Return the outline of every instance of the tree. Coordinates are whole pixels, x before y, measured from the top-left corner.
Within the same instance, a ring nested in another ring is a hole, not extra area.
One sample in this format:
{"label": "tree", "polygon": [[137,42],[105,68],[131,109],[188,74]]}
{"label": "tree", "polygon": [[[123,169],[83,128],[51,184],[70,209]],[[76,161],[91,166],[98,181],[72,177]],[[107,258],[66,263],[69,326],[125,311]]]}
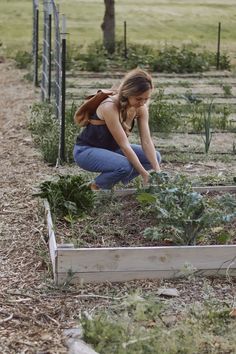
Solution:
{"label": "tree", "polygon": [[103,31],[103,42],[104,46],[108,52],[110,54],[114,53],[115,49],[115,0],[104,0],[105,7],[105,11],[103,21],[101,27]]}

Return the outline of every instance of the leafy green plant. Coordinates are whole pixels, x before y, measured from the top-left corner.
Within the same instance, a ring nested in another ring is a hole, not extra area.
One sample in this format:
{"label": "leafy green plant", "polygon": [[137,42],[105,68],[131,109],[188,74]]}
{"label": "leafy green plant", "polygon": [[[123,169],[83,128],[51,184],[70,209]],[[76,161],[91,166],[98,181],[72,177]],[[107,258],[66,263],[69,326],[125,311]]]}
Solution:
{"label": "leafy green plant", "polygon": [[[136,294],[131,294],[126,301],[120,304],[115,304],[115,310],[101,310],[92,317],[82,315],[83,339],[94,347],[95,350],[102,354],[170,354],[179,354],[212,353],[217,354],[234,352],[234,339],[235,324],[234,319],[229,316],[230,310],[225,302],[215,300],[211,293],[211,300],[205,300],[202,304],[198,302],[194,304],[186,305],[184,313],[178,311],[178,315],[173,316],[168,316],[167,304],[161,305],[159,299],[145,298]],[[130,304],[130,297],[135,299]],[[203,295],[207,298],[206,290]]]}
{"label": "leafy green plant", "polygon": [[86,53],[82,53],[76,56],[76,60],[78,63],[80,69],[83,70],[98,72],[102,72],[107,70],[108,62],[107,58],[108,54],[104,47],[103,46],[99,41],[97,41],[92,44],[88,46],[87,51]]}
{"label": "leafy green plant", "polygon": [[222,87],[224,92],[224,96],[228,97],[232,96],[232,85],[230,85],[224,84]]}
{"label": "leafy green plant", "polygon": [[29,128],[32,134],[35,145],[39,148],[45,162],[47,162],[51,164],[55,164],[58,156],[59,136],[59,123],[55,115],[53,106],[50,103],[35,103],[32,105],[30,113]]}
{"label": "leafy green plant", "polygon": [[32,62],[32,54],[26,51],[20,50],[18,50],[14,58],[16,65],[17,68],[21,69],[25,69],[29,68],[29,67]]}
{"label": "leafy green plant", "polygon": [[202,99],[194,95],[193,94],[191,90],[187,90],[183,96],[182,96],[186,101],[187,103],[186,110],[189,117],[188,120],[193,129],[194,132],[198,133],[202,131],[204,125],[203,123],[202,114],[203,110]]}
{"label": "leafy green plant", "polygon": [[164,90],[160,89],[157,94],[153,97],[152,101],[149,107],[150,123],[150,128],[152,132],[157,131],[166,133],[170,133],[173,130],[177,130],[180,125],[181,118],[181,114],[178,110],[178,105],[166,102],[164,98]]}
{"label": "leafy green plant", "polygon": [[[88,46],[84,52],[81,47],[80,53],[75,55],[74,58],[70,58],[70,64],[74,61],[75,65],[77,64],[81,70],[95,71],[97,72],[107,70],[108,67],[113,68],[132,69],[138,66],[147,68],[152,71],[165,72],[187,73],[198,72],[202,72],[210,69],[210,67],[215,66],[215,53],[205,50],[197,50],[193,45],[189,46],[183,46],[179,48],[175,46],[166,46],[161,49],[156,49],[151,46],[129,42],[127,50],[127,58],[124,57],[124,43],[120,40],[116,42],[116,50],[112,55],[107,52],[101,41],[96,41]],[[229,64],[227,60],[227,56],[222,54],[221,63],[221,69],[227,69]]]}
{"label": "leafy green plant", "polygon": [[55,180],[50,180],[42,182],[39,186],[39,192],[34,194],[34,195],[48,200],[52,214],[58,217],[63,217],[71,221],[74,218],[80,216],[85,212],[87,212],[93,208],[94,202],[94,194],[88,186],[88,182],[83,175],[78,175],[75,176],[71,175],[58,175]]}
{"label": "leafy green plant", "polygon": [[197,238],[202,231],[210,228],[211,226],[230,221],[236,216],[236,212],[229,206],[234,202],[228,202],[228,208],[224,199],[213,205],[199,193],[193,191],[191,183],[183,175],[178,175],[171,179],[166,173],[152,173],[149,187],[139,191],[137,198],[147,209],[153,216],[156,220],[157,226],[148,228],[144,232],[144,237],[151,239],[162,240],[166,238],[172,239],[174,243],[179,244],[186,245],[196,244]]}
{"label": "leafy green plant", "polygon": [[[59,122],[56,118],[53,105],[49,103],[40,102],[42,103],[34,103],[31,108],[29,124],[29,128],[31,131],[35,144],[40,150],[44,160],[49,163],[55,165],[57,161],[58,155],[59,141],[59,137],[60,127]],[[73,149],[75,138],[79,128],[74,124],[73,118],[76,108],[76,104],[72,103],[71,107],[68,108],[65,113],[65,129],[66,133],[65,135],[66,145],[66,161],[69,162],[73,161]]]}
{"label": "leafy green plant", "polygon": [[221,53],[220,58],[219,69],[222,70],[231,70],[231,65],[230,58],[228,54],[224,52],[225,53]]}
{"label": "leafy green plant", "polygon": [[157,52],[154,60],[150,64],[152,71],[182,73],[201,72],[209,69],[210,65],[210,53],[206,51],[202,52],[195,52],[191,46],[183,46],[179,48],[175,46],[167,46]]}
{"label": "leafy green plant", "polygon": [[213,126],[217,129],[224,130],[228,129],[229,125],[228,119],[232,111],[231,107],[228,105],[224,105],[219,112],[218,110],[218,112],[215,110],[217,114],[213,120]]}

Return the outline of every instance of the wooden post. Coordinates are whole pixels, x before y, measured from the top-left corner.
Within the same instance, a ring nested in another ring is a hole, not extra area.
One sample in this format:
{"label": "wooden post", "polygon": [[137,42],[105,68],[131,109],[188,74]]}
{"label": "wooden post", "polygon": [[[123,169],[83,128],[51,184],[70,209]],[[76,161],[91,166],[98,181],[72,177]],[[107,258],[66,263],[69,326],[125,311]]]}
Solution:
{"label": "wooden post", "polygon": [[124,23],[124,56],[127,60],[127,25],[125,20]]}
{"label": "wooden post", "polygon": [[220,68],[220,47],[221,31],[221,22],[219,22],[218,27],[218,34],[217,49],[216,67],[218,71]]}

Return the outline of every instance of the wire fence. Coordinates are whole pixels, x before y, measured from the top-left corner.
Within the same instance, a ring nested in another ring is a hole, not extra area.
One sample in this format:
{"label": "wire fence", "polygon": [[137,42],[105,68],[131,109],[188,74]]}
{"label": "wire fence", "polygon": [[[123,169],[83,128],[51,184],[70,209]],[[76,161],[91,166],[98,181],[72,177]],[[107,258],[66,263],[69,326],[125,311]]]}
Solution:
{"label": "wire fence", "polygon": [[[43,0],[43,27],[42,50],[42,69],[40,86],[41,90],[41,100],[44,102],[50,102],[54,105],[56,118],[58,119],[60,127],[58,156],[58,165],[65,160],[65,97],[66,91],[65,78],[66,56],[66,21],[65,16],[62,16],[61,21],[58,7],[56,5],[54,0]],[[39,54],[39,0],[33,0],[33,44],[32,48],[34,67],[34,85],[39,86],[38,70]]]}

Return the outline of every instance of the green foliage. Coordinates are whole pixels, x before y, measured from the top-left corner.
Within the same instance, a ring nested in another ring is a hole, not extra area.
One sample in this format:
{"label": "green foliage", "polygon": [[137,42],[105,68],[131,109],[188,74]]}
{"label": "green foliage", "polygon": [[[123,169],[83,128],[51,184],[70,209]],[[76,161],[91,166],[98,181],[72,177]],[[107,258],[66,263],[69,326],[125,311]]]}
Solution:
{"label": "green foliage", "polygon": [[149,120],[150,128],[152,132],[157,131],[166,133],[170,133],[172,131],[177,130],[180,125],[181,119],[181,114],[178,110],[178,105],[172,103],[168,103],[164,98],[164,90],[160,89],[157,94],[153,98],[151,104],[150,102],[149,110],[150,122]]}
{"label": "green foliage", "polygon": [[[96,351],[102,354],[175,354],[181,354],[210,353],[214,354],[227,353],[233,353],[234,347],[234,343],[235,321],[229,315],[230,311],[226,304],[211,298],[211,301],[207,299],[202,304],[198,303],[186,306],[184,313],[176,316],[169,316],[165,311],[165,306],[160,304],[160,302],[151,298],[143,298],[136,294],[128,296],[127,301],[115,306],[116,310],[103,311],[89,319],[83,316],[82,321],[84,333],[84,340],[92,345]],[[130,304],[130,298],[134,297]]]}
{"label": "green foliage", "polygon": [[113,56],[113,60],[117,62],[117,65],[122,67],[128,70],[135,68],[138,66],[141,67],[148,67],[150,62],[152,61],[155,54],[153,47],[147,45],[134,43],[130,43],[128,44],[127,53],[127,58],[125,58],[124,53],[124,45],[123,41],[120,41],[116,43],[116,49],[115,56]]}
{"label": "green foliage", "polygon": [[94,200],[94,194],[88,186],[88,182],[83,175],[79,175],[75,176],[71,175],[59,175],[55,180],[51,180],[42,182],[39,186],[39,192],[34,195],[48,200],[52,214],[58,217],[63,217],[69,220],[73,220],[73,218],[80,216],[85,212],[87,212],[93,208]]}
{"label": "green foliage", "polygon": [[178,175],[171,179],[166,173],[152,173],[149,187],[139,191],[137,198],[155,218],[157,226],[148,228],[144,232],[144,237],[151,239],[162,240],[166,238],[171,238],[175,244],[186,245],[196,244],[197,238],[203,230],[232,220],[236,215],[236,213],[232,206],[235,200],[226,202],[223,198],[213,205],[199,193],[193,191],[191,183],[184,176]]}
{"label": "green foliage", "polygon": [[102,72],[107,70],[108,66],[108,54],[106,50],[103,46],[99,41],[97,41],[92,44],[88,46],[87,51],[86,53],[80,53],[76,56],[75,60],[77,60],[80,70],[92,71],[97,72]]}
{"label": "green foliage", "polygon": [[[86,53],[78,53],[74,58],[77,62],[81,70],[85,70],[98,72],[107,70],[108,68],[113,67],[128,70],[132,69],[138,66],[146,68],[152,71],[174,73],[183,73],[202,72],[210,69],[210,67],[215,66],[215,53],[206,50],[202,51],[197,50],[192,46],[182,46],[179,48],[175,46],[166,46],[162,49],[158,49],[148,45],[129,43],[127,50],[127,59],[124,55],[124,46],[123,41],[118,41],[116,44],[116,49],[114,54],[109,54],[105,49],[102,43],[97,41],[88,46]],[[227,56],[222,56],[221,69],[228,69]]]}
{"label": "green foliage", "polygon": [[44,161],[51,164],[55,164],[57,160],[58,155],[59,139],[59,123],[56,118],[54,113],[54,109],[52,105],[48,103],[34,103],[31,108],[30,117],[29,128],[31,131],[35,144],[39,149],[43,157]]}
{"label": "green foliage", "polygon": [[207,111],[204,111],[203,114],[204,130],[204,134],[203,138],[205,146],[205,153],[207,154],[209,150],[211,142],[212,136],[211,128],[212,120],[213,102],[213,100],[212,99],[208,107]]}
{"label": "green foliage", "polygon": [[[224,104],[223,109],[222,108],[214,118],[213,116],[213,124],[211,125],[217,129],[221,130],[225,130],[229,128],[229,123],[228,119],[230,115],[232,112],[232,110],[229,105],[225,105]],[[215,108],[216,114],[217,112]]]}
{"label": "green foliage", "polygon": [[227,97],[233,96],[232,95],[232,86],[230,85],[224,84],[222,87],[224,92],[224,96]]}
{"label": "green foliage", "polygon": [[231,64],[229,55],[226,53],[221,53],[220,57],[219,68],[221,70],[231,70]]}
{"label": "green foliage", "polygon": [[[44,161],[55,165],[58,157],[59,141],[60,127],[59,122],[56,118],[53,105],[49,103],[34,103],[31,108],[29,127],[32,133],[33,138],[36,145],[40,150],[42,154]],[[75,136],[78,129],[74,123],[73,118],[76,108],[75,104],[73,102],[71,107],[66,110],[65,117],[65,125],[66,157],[66,161],[70,163],[73,159],[73,148],[75,140]]]}
{"label": "green foliage", "polygon": [[165,47],[157,52],[156,56],[150,64],[150,66],[153,71],[164,72],[186,73],[199,72],[209,70],[210,64],[210,58],[211,54],[205,51],[197,53],[193,51],[191,47],[184,46],[180,48],[173,46]]}
{"label": "green foliage", "polygon": [[32,54],[26,51],[20,50],[15,54],[15,55],[14,59],[16,64],[16,67],[20,69],[28,69],[32,63]]}
{"label": "green foliage", "polygon": [[73,101],[71,105],[71,106],[66,108],[65,117],[65,142],[66,154],[65,158],[67,162],[72,162],[74,161],[73,156],[73,150],[75,142],[76,137],[79,131],[79,127],[74,123],[74,116],[75,112],[77,109],[77,105]]}

